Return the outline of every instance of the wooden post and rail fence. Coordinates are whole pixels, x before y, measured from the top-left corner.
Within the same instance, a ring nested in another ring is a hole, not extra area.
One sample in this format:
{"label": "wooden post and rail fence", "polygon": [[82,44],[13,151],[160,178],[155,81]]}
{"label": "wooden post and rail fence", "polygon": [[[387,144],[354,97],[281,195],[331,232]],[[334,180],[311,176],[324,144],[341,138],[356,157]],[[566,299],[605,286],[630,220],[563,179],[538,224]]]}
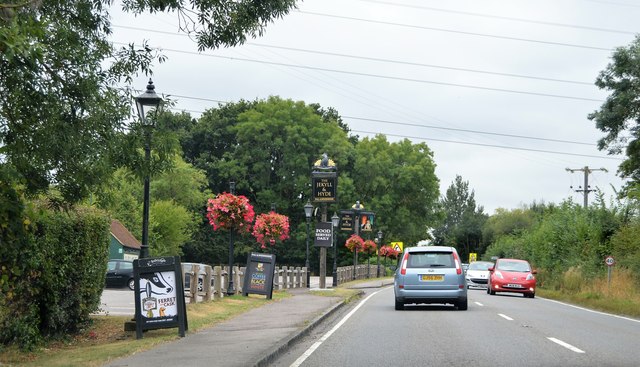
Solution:
{"label": "wooden post and rail fence", "polygon": [[[227,294],[228,276],[228,266],[215,266],[203,265],[204,269],[200,269],[201,265],[194,264],[188,272],[183,269],[183,278],[185,281],[185,296],[189,299],[188,303],[194,303],[213,300],[220,300],[223,296]],[[273,290],[281,290],[297,288],[306,288],[307,271],[305,267],[282,266],[274,268]],[[377,265],[358,265],[355,270],[356,274],[355,279],[366,279],[371,275],[375,276],[377,269]],[[245,267],[240,267],[234,266],[233,277],[234,275],[235,294],[242,294],[242,289],[244,282]],[[353,274],[354,266],[346,266],[337,268],[338,285],[347,282],[354,280]],[[386,274],[385,267],[381,265],[382,274]],[[193,279],[198,279],[198,281],[190,281]],[[207,284],[211,286],[203,286]]]}

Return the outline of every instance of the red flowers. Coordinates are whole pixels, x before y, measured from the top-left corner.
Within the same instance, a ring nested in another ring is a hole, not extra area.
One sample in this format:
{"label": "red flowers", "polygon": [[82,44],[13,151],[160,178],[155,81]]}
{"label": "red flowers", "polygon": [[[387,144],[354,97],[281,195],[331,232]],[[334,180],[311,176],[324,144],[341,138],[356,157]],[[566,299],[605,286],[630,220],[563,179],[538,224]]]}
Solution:
{"label": "red flowers", "polygon": [[224,229],[228,230],[232,228],[239,230],[250,231],[250,225],[253,221],[255,214],[253,207],[245,196],[240,195],[238,196],[228,193],[217,194],[216,199],[209,199],[207,206],[207,217],[214,230]]}
{"label": "red flowers", "polygon": [[253,229],[253,234],[257,241],[257,242],[261,244],[261,248],[265,248],[265,240],[269,240],[269,243],[273,246],[275,243],[276,239],[284,240],[289,238],[289,220],[287,216],[279,214],[273,211],[265,214],[261,214],[257,216]]}
{"label": "red flowers", "polygon": [[375,242],[371,240],[365,240],[364,243],[363,249],[362,251],[366,253],[371,254],[375,253],[377,249],[377,246]]}
{"label": "red flowers", "polygon": [[355,234],[352,235],[352,236],[348,238],[345,244],[346,247],[352,252],[356,251],[361,252],[363,251],[365,242],[361,237]]}
{"label": "red flowers", "polygon": [[397,257],[399,253],[399,251],[398,251],[391,247],[391,246],[386,245],[381,247],[379,252],[380,254],[381,255],[385,257]]}

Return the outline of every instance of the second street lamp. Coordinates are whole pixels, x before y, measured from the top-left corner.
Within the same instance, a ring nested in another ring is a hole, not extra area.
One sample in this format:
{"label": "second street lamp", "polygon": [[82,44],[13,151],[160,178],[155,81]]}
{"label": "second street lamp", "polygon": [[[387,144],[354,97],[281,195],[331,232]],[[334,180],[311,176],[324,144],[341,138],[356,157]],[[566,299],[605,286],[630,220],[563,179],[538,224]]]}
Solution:
{"label": "second street lamp", "polygon": [[145,158],[143,204],[143,217],[142,240],[140,254],[140,258],[144,258],[149,257],[148,229],[149,225],[149,212],[150,202],[149,193],[150,189],[151,153],[151,130],[155,125],[157,114],[160,110],[163,101],[162,98],[155,93],[155,86],[150,78],[145,92],[134,98],[136,104],[137,112],[144,130],[145,138],[145,147],[144,145]]}
{"label": "second street lamp", "polygon": [[332,284],[334,288],[338,286],[337,275],[337,250],[336,237],[337,237],[335,232],[339,224],[340,219],[338,215],[334,211],[334,215],[331,217],[332,223],[332,234],[333,256],[333,261]]}
{"label": "second street lamp", "polygon": [[310,275],[309,252],[309,239],[310,223],[312,215],[313,209],[313,205],[308,201],[304,208],[307,225],[306,242],[306,257],[305,266],[307,270],[307,288],[310,288]]}

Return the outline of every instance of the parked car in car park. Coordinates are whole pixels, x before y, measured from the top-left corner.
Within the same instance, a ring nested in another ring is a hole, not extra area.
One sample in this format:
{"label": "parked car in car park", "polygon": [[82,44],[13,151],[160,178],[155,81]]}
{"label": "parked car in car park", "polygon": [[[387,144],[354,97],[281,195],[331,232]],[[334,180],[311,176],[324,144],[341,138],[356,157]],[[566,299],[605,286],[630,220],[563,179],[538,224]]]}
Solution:
{"label": "parked car in car park", "polygon": [[[198,266],[197,287],[197,292],[204,292],[204,281],[207,268],[210,268],[210,265],[199,263],[193,263],[185,262],[181,263],[184,276],[184,288],[187,292],[190,289],[192,276],[196,265]],[[210,286],[213,287],[214,285],[214,277],[211,278]]]}
{"label": "parked car in car park", "polygon": [[394,282],[395,310],[403,310],[406,304],[453,304],[459,310],[467,310],[468,306],[466,281],[459,256],[455,248],[443,246],[406,247],[398,268],[395,273]]}
{"label": "parked car in car park", "polygon": [[487,290],[488,294],[493,295],[497,292],[502,292],[521,293],[526,297],[535,298],[536,282],[535,274],[538,272],[532,269],[530,265],[526,260],[516,259],[505,259],[501,258],[496,260],[495,266],[489,268],[490,273]]}
{"label": "parked car in car park", "polygon": [[482,261],[475,261],[470,263],[468,267],[466,272],[466,276],[467,288],[476,287],[483,288],[483,289],[487,287],[488,279],[490,274],[488,269],[493,266],[494,266],[494,262]]}
{"label": "parked car in car park", "polygon": [[105,285],[108,287],[122,287],[127,286],[130,290],[134,290],[135,285],[133,269],[133,262],[129,260],[113,259],[108,261],[107,266]]}

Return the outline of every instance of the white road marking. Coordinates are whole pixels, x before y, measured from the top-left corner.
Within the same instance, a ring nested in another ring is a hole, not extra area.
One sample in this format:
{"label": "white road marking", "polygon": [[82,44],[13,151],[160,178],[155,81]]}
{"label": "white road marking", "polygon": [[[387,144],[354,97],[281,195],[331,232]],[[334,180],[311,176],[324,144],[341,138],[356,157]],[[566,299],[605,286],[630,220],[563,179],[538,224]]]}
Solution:
{"label": "white road marking", "polygon": [[564,347],[574,352],[579,353],[584,353],[586,352],[582,350],[563,341],[552,337],[548,337],[547,339]]}
{"label": "white road marking", "polygon": [[329,331],[325,334],[316,342],[303,353],[295,362],[290,365],[290,367],[298,367],[325,341],[355,313],[366,302],[373,296],[379,292],[386,289],[382,289],[373,293],[360,302],[354,309],[350,312],[339,322]]}
{"label": "white road marking", "polygon": [[593,310],[581,307],[566,303],[558,301],[540,297],[537,297],[543,300],[563,305],[581,310],[597,314],[609,316],[629,321],[640,323],[640,320],[622,316],[612,314]]}
{"label": "white road marking", "polygon": [[483,306],[484,306],[482,303],[478,302],[474,302],[475,304],[482,307]]}
{"label": "white road marking", "polygon": [[513,321],[513,319],[508,316],[507,316],[503,314],[497,314],[501,317],[509,321]]}

